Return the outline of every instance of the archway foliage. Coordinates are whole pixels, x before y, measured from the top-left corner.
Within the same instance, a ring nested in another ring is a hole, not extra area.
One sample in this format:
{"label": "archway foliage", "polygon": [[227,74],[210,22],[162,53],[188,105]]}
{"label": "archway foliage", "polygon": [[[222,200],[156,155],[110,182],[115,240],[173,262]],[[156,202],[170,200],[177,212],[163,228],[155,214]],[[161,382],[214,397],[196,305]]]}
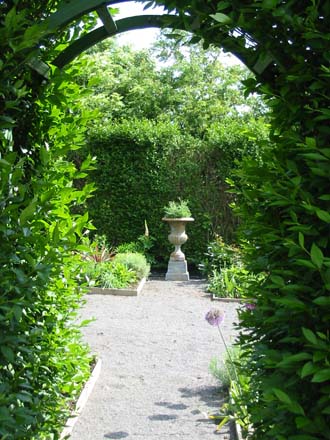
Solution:
{"label": "archway foliage", "polygon": [[[242,232],[246,245],[246,253],[251,269],[265,272],[267,276],[263,284],[254,286],[250,293],[256,300],[256,310],[241,312],[241,341],[247,361],[243,370],[251,379],[250,390],[241,403],[247,406],[253,431],[250,439],[313,440],[330,438],[329,365],[329,314],[330,266],[329,243],[330,204],[329,183],[330,139],[329,116],[330,1],[285,0],[209,1],[166,0],[156,2],[179,12],[180,26],[194,31],[195,39],[203,38],[206,44],[220,45],[238,55],[255,73],[256,77],[246,82],[247,91],[256,91],[268,97],[272,112],[272,142],[277,146],[269,155],[265,154],[263,167],[248,160],[238,175],[241,183],[236,190],[241,197],[237,209],[244,221]],[[80,174],[65,158],[65,151],[81,142],[81,133],[73,140],[67,136],[78,128],[67,108],[70,98],[56,72],[52,73],[53,85],[40,94],[40,78],[28,65],[43,73],[43,65],[37,61],[41,54],[45,62],[55,58],[69,40],[74,41],[95,24],[95,14],[87,15],[69,28],[52,29],[52,37],[45,36],[45,28],[38,25],[61,4],[56,1],[31,2],[7,0],[0,3],[1,87],[0,91],[1,181],[1,295],[0,310],[2,338],[0,368],[1,435],[14,438],[45,438],[56,431],[55,419],[48,419],[50,405],[59,408],[66,390],[60,387],[73,377],[67,365],[87,365],[83,352],[74,353],[78,345],[67,324],[77,303],[75,279],[67,271],[69,259],[87,219],[78,216],[72,223],[72,207],[87,195],[72,192],[72,180]],[[71,126],[61,131],[60,121]]]}

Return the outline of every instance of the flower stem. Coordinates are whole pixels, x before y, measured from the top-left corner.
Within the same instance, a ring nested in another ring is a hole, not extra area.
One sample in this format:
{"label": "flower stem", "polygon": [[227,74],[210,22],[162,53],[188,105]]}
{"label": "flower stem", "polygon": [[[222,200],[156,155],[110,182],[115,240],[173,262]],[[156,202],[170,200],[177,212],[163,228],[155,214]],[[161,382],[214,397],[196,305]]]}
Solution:
{"label": "flower stem", "polygon": [[[236,371],[236,367],[233,361],[229,351],[228,347],[226,343],[219,325],[217,325],[218,330],[223,343],[229,360],[233,368],[234,373],[235,377],[238,386],[239,388],[239,381],[238,376]],[[230,377],[230,374],[229,375]]]}

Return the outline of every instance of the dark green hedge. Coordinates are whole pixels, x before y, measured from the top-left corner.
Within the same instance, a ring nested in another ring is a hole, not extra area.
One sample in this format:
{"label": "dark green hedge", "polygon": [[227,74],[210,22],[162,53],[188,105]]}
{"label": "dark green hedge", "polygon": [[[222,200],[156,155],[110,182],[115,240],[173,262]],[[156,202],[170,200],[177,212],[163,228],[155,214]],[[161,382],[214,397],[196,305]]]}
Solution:
{"label": "dark green hedge", "polygon": [[80,146],[84,138],[85,118],[79,116],[79,107],[73,102],[80,92],[78,87],[69,81],[70,74],[53,73],[47,86],[41,87],[41,78],[27,66],[27,52],[37,57],[35,43],[44,31],[37,26],[25,32],[40,17],[57,4],[44,1],[42,7],[34,2],[19,2],[16,8],[10,0],[0,4],[0,209],[0,439],[57,439],[70,411],[70,405],[77,396],[90,373],[90,356],[86,347],[82,342],[79,327],[73,324],[77,309],[81,305],[83,292],[78,286],[80,274],[75,257],[81,234],[88,225],[88,216],[73,214],[74,207],[83,203],[91,188],[74,189],[73,181],[84,176],[90,165],[88,160],[78,169],[67,158],[67,152]]}

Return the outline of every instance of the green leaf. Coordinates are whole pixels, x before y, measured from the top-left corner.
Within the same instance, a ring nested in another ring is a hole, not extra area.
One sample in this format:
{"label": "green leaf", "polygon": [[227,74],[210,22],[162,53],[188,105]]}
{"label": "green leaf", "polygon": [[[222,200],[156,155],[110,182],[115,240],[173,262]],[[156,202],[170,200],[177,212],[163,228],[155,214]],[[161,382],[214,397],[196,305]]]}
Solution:
{"label": "green leaf", "polygon": [[327,223],[330,223],[330,214],[326,211],[320,209],[316,209],[316,213],[318,217],[322,220]]}
{"label": "green leaf", "polygon": [[319,161],[328,161],[328,159],[320,154],[318,153],[304,153],[303,156],[304,157],[308,159]]}
{"label": "green leaf", "polygon": [[305,415],[304,409],[302,407],[297,401],[292,401],[292,402],[289,406],[288,404],[288,408],[292,413],[300,415]]}
{"label": "green leaf", "polygon": [[315,138],[307,137],[306,136],[305,141],[306,145],[310,148],[312,149],[316,148],[316,140]]}
{"label": "green leaf", "polygon": [[15,359],[15,356],[13,351],[10,347],[6,346],[1,346],[0,348],[2,353],[7,360],[11,363],[13,363]]}
{"label": "green leaf", "polygon": [[272,390],[276,397],[282,402],[288,405],[292,404],[292,401],[290,397],[285,392],[280,389],[276,388],[273,388]]}
{"label": "green leaf", "polygon": [[315,334],[309,329],[302,327],[302,332],[305,337],[311,344],[316,345],[318,342],[318,340]]}
{"label": "green leaf", "polygon": [[330,194],[325,194],[319,197],[320,200],[329,201],[330,199]]}
{"label": "green leaf", "polygon": [[302,259],[299,259],[295,260],[296,262],[299,266],[303,266],[311,269],[315,269],[316,268],[315,264],[314,264],[309,260]]}
{"label": "green leaf", "polygon": [[306,306],[304,302],[292,296],[293,297],[276,298],[274,301],[279,304],[281,304],[293,309],[299,309],[301,310],[306,308]]}
{"label": "green leaf", "polygon": [[300,232],[299,231],[298,236],[299,244],[301,248],[305,249],[304,246],[304,235]]}
{"label": "green leaf", "polygon": [[285,356],[283,360],[277,364],[279,367],[283,366],[287,366],[294,363],[299,362],[303,360],[311,359],[312,356],[308,353],[304,352],[300,353],[299,353],[292,355]]}
{"label": "green leaf", "polygon": [[311,421],[306,417],[302,417],[300,416],[295,418],[295,422],[298,429],[300,429],[306,426],[311,424]]}
{"label": "green leaf", "polygon": [[316,368],[317,370],[318,368],[317,366],[312,363],[314,362],[308,361],[303,367],[301,371],[301,378],[303,378],[314,373]]}
{"label": "green leaf", "polygon": [[279,0],[263,0],[262,4],[262,8],[265,9],[274,9],[277,5]]}
{"label": "green leaf", "polygon": [[325,369],[321,370],[314,374],[313,379],[312,377],[312,382],[321,383],[321,382],[325,382],[330,380],[330,368]]}
{"label": "green leaf", "polygon": [[274,284],[279,286],[282,287],[285,285],[284,280],[283,278],[277,275],[271,275],[270,278]]}
{"label": "green leaf", "polygon": [[231,7],[231,3],[227,1],[219,1],[217,4],[217,11],[220,11],[225,9],[229,7],[230,5]]}
{"label": "green leaf", "polygon": [[222,24],[228,24],[232,23],[232,18],[227,15],[219,12],[215,14],[211,14],[210,17],[214,19],[216,21]]}
{"label": "green leaf", "polygon": [[320,306],[322,306],[326,307],[330,306],[330,297],[322,296],[319,297],[313,300],[314,303]]}
{"label": "green leaf", "polygon": [[313,242],[311,249],[311,259],[314,264],[320,269],[322,267],[324,258],[323,254],[320,248],[314,243]]}
{"label": "green leaf", "polygon": [[20,217],[20,223],[22,226],[26,224],[27,220],[33,216],[35,212],[37,204],[37,202],[35,201],[33,201],[21,212]]}

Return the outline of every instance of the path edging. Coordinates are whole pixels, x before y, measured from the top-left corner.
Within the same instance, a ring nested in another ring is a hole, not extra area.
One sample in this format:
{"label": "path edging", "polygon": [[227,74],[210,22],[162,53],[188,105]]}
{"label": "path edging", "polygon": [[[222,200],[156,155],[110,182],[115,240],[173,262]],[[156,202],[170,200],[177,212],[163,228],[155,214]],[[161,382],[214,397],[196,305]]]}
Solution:
{"label": "path edging", "polygon": [[221,297],[219,297],[213,294],[211,294],[211,300],[213,301],[230,302],[236,302],[240,303],[247,300],[244,299],[242,298]]}
{"label": "path edging", "polygon": [[120,296],[137,296],[141,292],[144,285],[146,281],[145,277],[141,279],[139,283],[136,287],[120,289],[110,288],[106,288],[94,287],[89,290],[90,295],[91,294],[113,295]]}
{"label": "path edging", "polygon": [[86,383],[79,397],[74,410],[71,415],[67,421],[65,426],[60,435],[60,440],[64,440],[64,439],[69,437],[79,416],[87,402],[90,395],[100,374],[102,364],[101,359],[98,359],[93,369],[90,377]]}

